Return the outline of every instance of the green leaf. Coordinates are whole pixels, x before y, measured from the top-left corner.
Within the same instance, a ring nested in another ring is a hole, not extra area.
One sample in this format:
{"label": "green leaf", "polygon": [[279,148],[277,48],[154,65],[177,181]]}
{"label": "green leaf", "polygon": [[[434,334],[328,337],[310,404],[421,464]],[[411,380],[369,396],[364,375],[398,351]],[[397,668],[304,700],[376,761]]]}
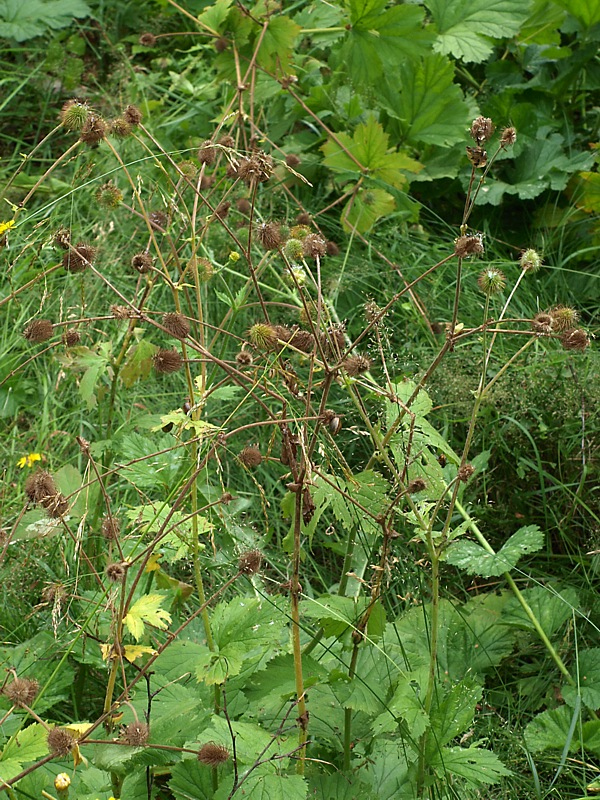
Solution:
{"label": "green leaf", "polygon": [[531,3],[525,0],[426,0],[426,5],[431,11],[439,32],[434,48],[438,53],[451,54],[468,62],[482,62],[491,54],[494,42],[489,39],[499,39],[513,36],[519,31],[521,23],[527,18]]}
{"label": "green leaf", "polygon": [[12,775],[6,776],[15,764],[23,765],[45,756],[48,752],[47,740],[48,730],[40,723],[35,723],[23,729],[12,737],[5,748],[0,759],[0,778],[7,780],[20,772],[21,767]]}
{"label": "green leaf", "polygon": [[176,800],[212,800],[214,796],[214,790],[211,770],[194,758],[187,758],[171,767],[171,778],[168,785]]}
{"label": "green leaf", "polygon": [[160,607],[165,599],[165,595],[155,594],[149,594],[141,597],[131,607],[128,613],[124,618],[123,621],[129,632],[138,642],[143,635],[146,623],[160,629],[166,629],[171,621],[171,617],[169,613]]}
{"label": "green leaf", "polygon": [[304,777],[297,775],[260,774],[252,773],[243,786],[243,796],[249,800],[305,800],[308,790],[308,786]]}
{"label": "green leaf", "polygon": [[423,701],[426,694],[429,674],[428,667],[424,667],[401,676],[390,700],[385,703],[385,710],[372,723],[372,729],[375,735],[396,732],[400,721],[404,722],[410,734],[414,739],[418,739],[430,725],[430,719],[423,707]]}
{"label": "green leaf", "polygon": [[287,73],[287,68],[292,56],[294,42],[301,30],[300,26],[287,16],[279,14],[271,16],[258,53],[257,61],[264,68],[271,71],[277,68]]}
{"label": "green leaf", "polygon": [[578,20],[582,24],[584,28],[588,29],[600,22],[600,0],[555,0],[556,4],[564,9]]}
{"label": "green leaf", "polygon": [[157,350],[157,346],[145,340],[141,340],[140,342],[129,349],[127,357],[119,375],[123,383],[126,388],[131,388],[138,380],[142,380],[148,377],[152,371],[152,357]]}
{"label": "green leaf", "polygon": [[[410,768],[410,751],[397,741],[389,741],[380,739],[369,758],[369,769],[358,772],[361,782],[365,783],[379,800],[413,800],[417,797],[415,781]],[[352,797],[362,800],[364,795],[357,791]]]}
{"label": "green leaf", "polygon": [[[568,588],[558,591],[549,584],[543,587],[524,590],[522,594],[548,637],[558,631],[567,620],[572,618],[574,609],[578,608],[579,602],[577,593],[574,589]],[[534,626],[516,598],[511,598],[502,619],[502,624],[533,631]]]}
{"label": "green leaf", "polygon": [[221,32],[223,24],[228,17],[232,0],[217,0],[214,4],[205,9],[198,17],[199,22],[210,31],[214,33]]}
{"label": "green leaf", "polygon": [[[535,717],[527,726],[524,733],[525,742],[530,751],[534,753],[541,752],[547,749],[563,749],[567,740],[572,723],[574,713],[572,709],[564,705],[554,709],[545,711]],[[571,750],[577,749],[578,743],[574,738],[571,743]]]}
{"label": "green leaf", "polygon": [[574,677],[578,686],[566,685],[561,690],[565,702],[572,707],[575,707],[578,695],[581,697],[581,702],[589,709],[594,710],[600,708],[600,648],[594,648],[579,651],[576,665],[578,673]]}
{"label": "green leaf", "polygon": [[467,730],[473,721],[476,704],[480,701],[482,694],[482,685],[471,678],[466,678],[451,688],[430,714],[430,719],[432,734],[429,740],[428,758],[435,760],[435,755],[441,747]]}
{"label": "green leaf", "polygon": [[347,0],[349,19],[348,36],[336,56],[336,62],[343,65],[350,73],[351,78],[356,84],[375,83],[386,73],[394,72],[405,60],[417,57],[427,52],[434,40],[433,32],[424,26],[424,10],[416,5],[402,4],[386,9],[387,0]]}
{"label": "green leaf", "polygon": [[454,747],[443,749],[434,754],[429,763],[441,779],[447,778],[448,773],[463,779],[472,785],[491,784],[498,783],[502,777],[511,776],[512,772],[506,768],[495,754],[490,751],[474,747],[467,748]]}
{"label": "green leaf", "polygon": [[129,461],[134,463],[120,465],[120,474],[138,488],[147,489],[157,487],[171,487],[185,459],[185,455],[182,448],[175,448],[176,442],[172,436],[164,435],[149,437],[133,432],[122,437],[118,445],[120,452],[120,461],[125,462]]}
{"label": "green leaf", "polygon": [[92,14],[90,7],[82,0],[28,0],[24,2],[20,0],[0,0],[0,37],[8,38],[21,42],[44,34],[50,29],[56,30],[69,26],[75,18],[81,18]]}
{"label": "green leaf", "polygon": [[303,613],[305,617],[319,620],[324,630],[325,636],[339,638],[349,628],[354,629],[368,605],[369,600],[365,598],[357,599],[336,595],[325,595],[313,600],[309,599],[303,603]]}
{"label": "green leaf", "polygon": [[454,81],[455,67],[449,59],[438,53],[429,53],[418,61],[406,60],[400,70],[400,76],[388,77],[384,88],[385,108],[396,122],[401,138],[411,144],[420,143],[435,145],[451,146],[464,140],[471,113],[460,88]]}
{"label": "green leaf", "polygon": [[346,204],[341,216],[343,229],[348,233],[355,231],[362,233],[368,232],[379,219],[392,213],[396,208],[396,203],[392,195],[382,189],[366,189],[360,188],[350,201]]}
{"label": "green leaf", "polygon": [[470,574],[475,574],[485,577],[498,576],[513,569],[522,556],[540,550],[544,544],[544,536],[537,525],[530,525],[522,528],[512,535],[497,553],[493,554],[489,552],[479,544],[462,539],[451,545],[446,554],[445,560],[450,564],[459,568]]}

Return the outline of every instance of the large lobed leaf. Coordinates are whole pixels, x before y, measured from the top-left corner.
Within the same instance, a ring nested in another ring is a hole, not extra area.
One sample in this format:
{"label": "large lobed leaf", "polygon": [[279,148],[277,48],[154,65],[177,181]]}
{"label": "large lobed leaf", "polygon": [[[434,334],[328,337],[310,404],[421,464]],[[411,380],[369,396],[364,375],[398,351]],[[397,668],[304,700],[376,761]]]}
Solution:
{"label": "large lobed leaf", "polygon": [[74,18],[81,18],[92,14],[89,6],[82,0],[0,0],[0,37],[10,38],[20,42],[42,35],[50,29],[54,30],[64,28],[71,24]]}

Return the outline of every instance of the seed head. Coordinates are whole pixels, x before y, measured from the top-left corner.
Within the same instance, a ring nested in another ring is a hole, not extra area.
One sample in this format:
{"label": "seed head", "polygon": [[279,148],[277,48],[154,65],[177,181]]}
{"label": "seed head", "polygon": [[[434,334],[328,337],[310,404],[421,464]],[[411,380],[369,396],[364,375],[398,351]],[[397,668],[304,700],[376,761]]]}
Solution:
{"label": "seed head", "polygon": [[20,678],[16,678],[5,686],[2,692],[14,706],[31,706],[39,691],[39,683],[34,679]]}
{"label": "seed head", "polygon": [[484,248],[481,236],[477,235],[466,235],[458,238],[455,242],[455,249],[454,253],[457,257],[462,258],[474,255],[480,255],[484,253]]}
{"label": "seed head", "polygon": [[228,44],[228,40],[223,37],[218,37],[214,42],[214,47],[217,53],[223,53],[227,48]]}
{"label": "seed head", "polygon": [[47,603],[59,604],[65,601],[68,595],[68,593],[63,584],[59,582],[55,582],[46,585],[43,590],[41,596],[43,601]]}
{"label": "seed head", "polygon": [[54,495],[48,496],[41,498],[39,502],[46,512],[49,517],[53,519],[60,519],[68,513],[69,509],[69,503],[65,496],[62,493],[58,492]]}
{"label": "seed head", "polygon": [[505,276],[503,272],[493,267],[489,267],[481,272],[477,281],[478,285],[482,292],[488,295],[493,295],[501,292],[505,288],[506,282]]}
{"label": "seed head", "polygon": [[51,321],[44,319],[36,319],[29,323],[23,330],[23,335],[26,340],[32,343],[40,343],[46,341],[52,337],[53,333],[53,325]]}
{"label": "seed head", "polygon": [[68,250],[71,240],[71,231],[67,228],[62,228],[57,230],[53,238],[53,244],[57,247],[61,249]]}
{"label": "seed head", "polygon": [[95,114],[89,114],[80,131],[80,140],[93,148],[98,146],[100,142],[105,138],[107,131],[107,124],[103,118]]}
{"label": "seed head", "polygon": [[588,335],[583,329],[576,329],[575,330],[565,331],[560,338],[562,346],[567,350],[583,352],[589,346],[590,342]]}
{"label": "seed head", "polygon": [[475,168],[484,168],[487,164],[487,154],[486,150],[481,147],[471,147],[467,146],[466,149],[467,155],[470,162]]}
{"label": "seed head", "polygon": [[517,133],[515,127],[507,127],[502,131],[501,140],[500,144],[503,149],[514,144],[516,140]]}
{"label": "seed head", "polygon": [[143,32],[139,38],[139,44],[145,47],[154,47],[156,43],[156,36],[149,32]]}
{"label": "seed head", "polygon": [[293,332],[289,342],[291,346],[303,352],[308,353],[313,352],[315,345],[315,336],[310,332],[298,329]]}
{"label": "seed head", "polygon": [[423,491],[427,488],[427,484],[425,480],[421,477],[417,477],[409,482],[407,490],[410,495],[419,493]]}
{"label": "seed head", "polygon": [[556,332],[562,332],[574,329],[579,319],[579,314],[575,309],[570,307],[560,305],[553,308],[549,313],[551,314],[553,321],[553,330]]}
{"label": "seed head", "polygon": [[101,524],[101,532],[104,538],[112,542],[118,538],[120,531],[120,520],[113,516],[107,515],[103,517]]}
{"label": "seed head", "polygon": [[249,214],[251,209],[251,203],[247,198],[243,197],[237,200],[236,203],[237,210],[241,213],[247,215]]}
{"label": "seed head", "polygon": [[134,312],[129,307],[116,304],[110,305],[110,310],[112,314],[115,319],[120,320],[130,319],[134,316]]}
{"label": "seed head", "polygon": [[534,249],[527,249],[521,254],[519,262],[522,269],[527,272],[536,272],[542,265],[542,260],[539,254]]}
{"label": "seed head", "polygon": [[176,338],[182,340],[188,336],[190,332],[190,327],[188,322],[182,314],[175,312],[164,313],[162,319],[162,323],[171,335]]}
{"label": "seed head", "polygon": [[470,135],[479,146],[484,142],[488,141],[494,133],[495,127],[491,119],[480,116],[473,121],[470,131]]}
{"label": "seed head", "polygon": [[69,131],[81,131],[90,114],[90,110],[88,106],[85,102],[81,102],[75,99],[71,99],[63,105],[60,115],[60,120],[63,127]]}
{"label": "seed head", "polygon": [[302,240],[295,238],[289,238],[285,244],[283,250],[285,257],[290,261],[295,262],[302,261],[304,254],[304,248]]}
{"label": "seed head", "polygon": [[534,331],[540,334],[550,334],[553,330],[553,325],[554,321],[552,316],[550,313],[542,312],[538,312],[533,318],[531,326]]}
{"label": "seed head", "polygon": [[303,252],[305,257],[314,259],[323,257],[327,252],[327,245],[325,240],[318,234],[314,233],[310,233],[303,239]]}
{"label": "seed head", "polygon": [[459,481],[464,483],[468,482],[471,477],[475,471],[474,467],[470,464],[467,463],[460,467],[457,472],[457,477]]}
{"label": "seed head", "polygon": [[264,323],[257,323],[252,325],[248,332],[248,337],[253,345],[260,350],[267,351],[271,350],[277,346],[277,332],[274,326]]}
{"label": "seed head", "polygon": [[98,205],[109,210],[117,209],[123,200],[123,194],[113,183],[107,182],[96,191],[95,196]]}
{"label": "seed head", "polygon": [[282,239],[279,224],[272,222],[265,222],[257,225],[255,229],[255,234],[257,239],[264,248],[264,249],[269,251],[278,249],[282,244]]}
{"label": "seed head", "polygon": [[[342,323],[338,325],[330,326],[327,330],[326,334],[321,334],[321,343],[324,351],[327,356],[338,356],[343,350],[345,346],[345,327]],[[354,357],[351,357],[347,360],[349,361]]]}
{"label": "seed head", "polygon": [[66,773],[59,773],[54,780],[54,786],[55,790],[59,793],[66,793],[69,788],[71,784],[70,776]]}
{"label": "seed head", "polygon": [[326,243],[327,255],[334,257],[340,254],[340,249],[338,245],[332,240],[328,240]]}
{"label": "seed head", "polygon": [[199,161],[203,164],[211,165],[215,161],[217,153],[216,148],[211,140],[205,140],[200,146],[197,155]]}
{"label": "seed head", "polygon": [[80,343],[81,339],[81,335],[79,331],[74,328],[70,328],[65,331],[62,336],[62,340],[66,347],[70,347],[75,346]]}
{"label": "seed head", "polygon": [[158,230],[162,229],[166,229],[168,224],[169,219],[167,213],[162,210],[154,210],[149,215],[149,220],[152,227]]}
{"label": "seed head", "polygon": [[222,220],[226,218],[229,212],[231,205],[230,201],[221,201],[216,207],[214,211],[214,216],[218,219]]}
{"label": "seed head", "polygon": [[143,252],[136,254],[132,257],[131,264],[134,269],[141,274],[145,274],[150,271],[153,265],[154,261],[151,255],[147,252]]}
{"label": "seed head", "polygon": [[96,248],[84,242],[80,242],[70,249],[64,254],[62,262],[64,268],[71,273],[78,273],[84,271],[89,265],[93,263],[96,256]]}
{"label": "seed head", "polygon": [[216,767],[228,760],[230,756],[229,752],[225,746],[217,744],[213,742],[210,742],[205,744],[199,749],[197,758],[202,763],[211,767]]}
{"label": "seed head", "polygon": [[25,482],[25,492],[31,502],[38,502],[47,497],[57,495],[57,489],[54,481],[51,475],[46,470],[38,470],[27,478]]}
{"label": "seed head", "polygon": [[349,376],[355,377],[368,371],[371,366],[371,362],[369,358],[359,355],[354,355],[345,359],[342,365]]}
{"label": "seed head", "polygon": [[179,171],[189,180],[195,180],[198,174],[198,167],[192,160],[186,160],[179,163],[178,166]]}
{"label": "seed head", "polygon": [[293,169],[297,167],[301,163],[301,159],[295,154],[291,153],[285,156],[285,160],[286,164]]}
{"label": "seed head", "polygon": [[124,110],[122,115],[125,120],[129,124],[134,127],[138,126],[141,122],[143,118],[141,111],[134,105],[130,104]]}
{"label": "seed head", "polygon": [[249,468],[254,468],[261,464],[262,460],[262,455],[256,446],[249,446],[242,449],[242,451],[238,454],[238,458],[243,465]]}
{"label": "seed head", "polygon": [[148,741],[150,732],[149,727],[146,723],[136,721],[126,726],[120,738],[124,742],[131,746],[138,747],[145,747]]}
{"label": "seed head", "polygon": [[121,583],[125,580],[126,574],[126,566],[122,563],[113,563],[107,565],[106,570],[106,574],[109,580],[114,583]]}
{"label": "seed head", "polygon": [[183,361],[181,355],[177,350],[160,348],[153,356],[153,363],[155,371],[159,374],[167,374],[177,372],[183,365]]}
{"label": "seed head", "polygon": [[236,360],[238,367],[242,368],[246,367],[251,366],[253,362],[253,358],[250,352],[246,350],[240,350],[236,356]]}
{"label": "seed head", "polygon": [[238,166],[237,173],[240,179],[250,186],[265,182],[270,178],[273,172],[273,162],[271,157],[262,151],[258,151],[251,156],[242,158]]}
{"label": "seed head", "polygon": [[262,553],[258,550],[254,549],[246,552],[241,555],[238,562],[238,571],[242,574],[247,575],[251,575],[256,573],[260,570],[262,561]]}
{"label": "seed head", "polygon": [[219,138],[219,144],[223,147],[227,148],[231,148],[235,147],[235,140],[231,135],[225,134]]}
{"label": "seed head", "polygon": [[224,492],[221,496],[219,502],[222,504],[228,505],[233,499],[233,495],[229,492]]}
{"label": "seed head", "polygon": [[[303,241],[311,233],[311,229],[308,224],[299,222],[290,229],[290,234],[289,234],[291,238],[299,239]],[[299,217],[303,217],[305,219],[310,215],[299,215]],[[310,217],[307,221],[310,222]]]}
{"label": "seed head", "polygon": [[76,744],[76,741],[72,733],[65,729],[56,727],[48,733],[47,740],[48,747],[51,753],[55,756],[64,757],[68,755]]}

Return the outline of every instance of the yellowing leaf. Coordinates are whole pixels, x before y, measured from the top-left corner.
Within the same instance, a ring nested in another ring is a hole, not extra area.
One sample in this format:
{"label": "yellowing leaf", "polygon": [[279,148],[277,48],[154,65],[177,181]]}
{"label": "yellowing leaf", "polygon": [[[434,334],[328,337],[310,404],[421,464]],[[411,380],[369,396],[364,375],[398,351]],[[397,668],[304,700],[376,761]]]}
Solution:
{"label": "yellowing leaf", "polygon": [[142,636],[144,632],[146,623],[151,625],[160,629],[165,629],[171,621],[171,617],[169,613],[160,607],[164,599],[163,595],[155,594],[150,594],[142,597],[130,608],[129,612],[124,618],[124,622],[130,634],[138,641]]}
{"label": "yellowing leaf", "polygon": [[133,663],[137,658],[141,658],[145,654],[153,655],[157,652],[153,648],[145,646],[135,645],[125,645],[123,654],[127,661]]}
{"label": "yellowing leaf", "polygon": [[149,573],[160,569],[160,565],[159,562],[162,556],[162,553],[153,553],[150,557],[145,567],[144,572]]}

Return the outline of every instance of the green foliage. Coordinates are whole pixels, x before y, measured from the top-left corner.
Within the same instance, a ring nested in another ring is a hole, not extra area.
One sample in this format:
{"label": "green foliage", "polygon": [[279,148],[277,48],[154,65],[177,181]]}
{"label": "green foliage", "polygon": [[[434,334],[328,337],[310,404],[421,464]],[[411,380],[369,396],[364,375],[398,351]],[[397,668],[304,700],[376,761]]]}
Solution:
{"label": "green foliage", "polygon": [[73,18],[81,18],[91,14],[90,7],[82,0],[30,0],[26,3],[21,3],[16,0],[1,0],[0,5],[0,36],[13,39],[18,42],[22,42],[44,34],[50,29],[55,30],[67,27],[72,23]]}

